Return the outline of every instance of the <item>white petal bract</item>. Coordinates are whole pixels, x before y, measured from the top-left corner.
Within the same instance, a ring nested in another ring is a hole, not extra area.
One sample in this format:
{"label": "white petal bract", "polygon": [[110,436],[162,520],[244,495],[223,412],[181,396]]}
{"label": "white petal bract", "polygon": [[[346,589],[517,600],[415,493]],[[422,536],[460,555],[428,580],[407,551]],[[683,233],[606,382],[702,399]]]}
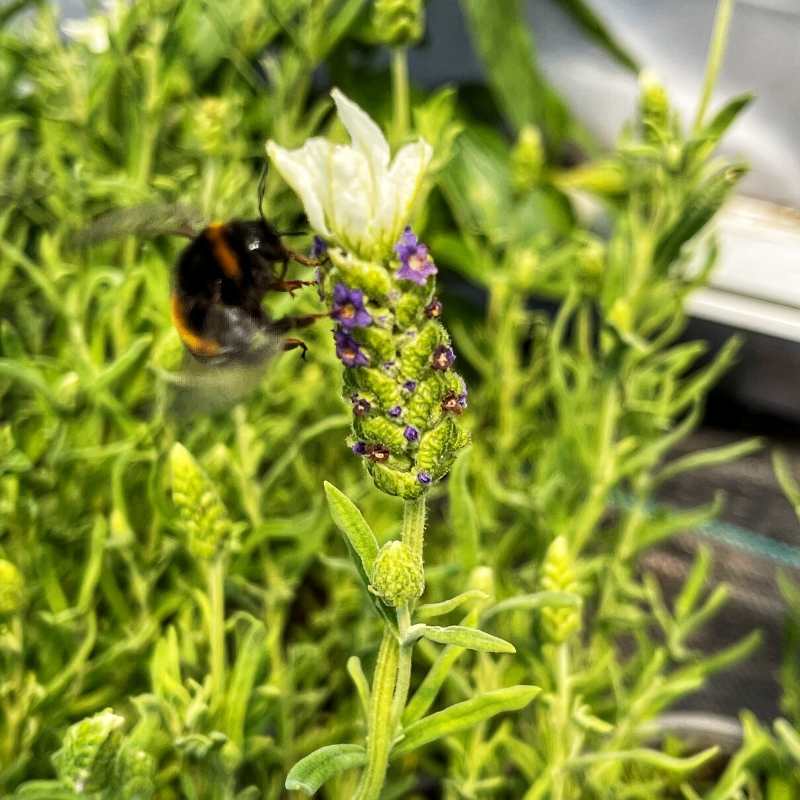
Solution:
{"label": "white petal bract", "polygon": [[432,149],[423,139],[402,147],[390,164],[390,147],[377,124],[357,105],[335,88],[332,93],[339,117],[351,138],[351,145],[335,145],[322,138],[311,138],[300,148],[288,150],[271,141],[267,145],[267,152],[277,169],[302,202],[310,224],[317,233],[361,257],[368,258],[388,257],[408,220],[432,155]]}

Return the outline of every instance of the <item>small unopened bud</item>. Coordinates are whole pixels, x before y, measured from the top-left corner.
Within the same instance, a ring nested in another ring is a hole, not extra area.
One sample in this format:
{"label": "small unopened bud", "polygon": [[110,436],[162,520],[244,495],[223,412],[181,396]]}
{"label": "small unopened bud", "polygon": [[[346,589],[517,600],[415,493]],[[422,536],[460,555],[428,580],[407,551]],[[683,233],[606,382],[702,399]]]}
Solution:
{"label": "small unopened bud", "polygon": [[605,249],[602,243],[595,239],[587,239],[584,244],[579,257],[582,270],[586,277],[595,278],[603,274],[605,266]]}
{"label": "small unopened bud", "polygon": [[527,124],[520,132],[516,143],[511,153],[511,176],[514,187],[518,190],[530,189],[536,186],[540,181],[545,160],[544,148],[539,128]]}
{"label": "small unopened bud", "polygon": [[68,785],[72,790],[81,795],[88,795],[105,790],[112,782],[114,778],[115,761],[122,741],[122,728],[124,724],[124,718],[113,713],[110,708],[72,725],[68,728],[61,747],[53,756],[53,762],[60,780]]}
{"label": "small unopened bud", "polygon": [[178,512],[187,537],[187,547],[194,557],[205,560],[213,558],[227,543],[231,533],[232,525],[225,508],[212,482],[184,446],[176,442],[170,453],[170,463],[173,501]]}
{"label": "small unopened bud", "polygon": [[23,608],[25,601],[25,589],[23,576],[17,567],[10,561],[0,559],[0,616],[14,614]]}
{"label": "small unopened bud", "polygon": [[646,69],[640,76],[640,102],[642,119],[646,126],[651,129],[650,134],[658,130],[664,130],[667,124],[669,111],[669,101],[666,91],[661,83],[656,78],[655,74]]}
{"label": "small unopened bud", "polygon": [[63,408],[73,410],[76,406],[79,398],[80,388],[80,379],[77,373],[73,371],[68,371],[59,382],[56,389],[56,395]]}
{"label": "small unopened bud", "polygon": [[[564,592],[576,592],[578,587],[574,566],[567,542],[563,536],[558,536],[550,545],[543,560],[540,584],[543,591]],[[578,609],[571,607],[543,607],[541,614],[541,628],[545,638],[554,643],[562,643],[579,629],[581,620]]]}
{"label": "small unopened bud", "polygon": [[386,543],[379,551],[374,561],[371,579],[371,590],[389,605],[399,607],[416,600],[422,595],[425,585],[423,563],[404,542],[394,540]]}
{"label": "small unopened bud", "polygon": [[241,116],[241,111],[237,103],[228,98],[208,97],[198,100],[192,116],[192,134],[201,150],[208,155],[218,155],[225,152],[230,146],[230,131],[236,127]]}
{"label": "small unopened bud", "polygon": [[629,301],[624,298],[618,298],[614,303],[608,315],[609,322],[622,334],[630,333],[633,325],[633,312]]}
{"label": "small unopened bud", "polygon": [[122,800],[151,800],[155,792],[155,778],[156,766],[153,757],[140,748],[127,741],[120,751],[117,761],[114,782],[114,788],[116,792],[113,796],[118,797]]}
{"label": "small unopened bud", "polygon": [[408,46],[413,45],[421,39],[424,32],[424,9],[422,0],[375,0],[372,21],[372,27],[376,41],[393,46]]}
{"label": "small unopened bud", "polygon": [[493,597],[495,593],[495,578],[493,569],[488,566],[478,566],[473,569],[469,576],[468,585],[468,589],[476,589],[482,591],[488,596]]}

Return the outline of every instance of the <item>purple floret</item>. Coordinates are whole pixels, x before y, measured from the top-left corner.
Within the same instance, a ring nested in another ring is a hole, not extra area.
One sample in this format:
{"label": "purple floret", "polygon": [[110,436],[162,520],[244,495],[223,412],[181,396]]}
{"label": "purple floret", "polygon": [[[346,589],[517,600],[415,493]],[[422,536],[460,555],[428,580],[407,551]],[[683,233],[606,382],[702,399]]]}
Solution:
{"label": "purple floret", "polygon": [[445,345],[439,345],[434,351],[431,360],[431,365],[434,370],[444,371],[449,369],[455,361],[455,355],[453,349]]}
{"label": "purple floret", "polygon": [[315,234],[310,252],[311,258],[320,259],[327,253],[327,244],[324,239]]}
{"label": "purple floret", "polygon": [[408,280],[420,285],[424,285],[430,277],[438,272],[426,245],[420,242],[409,225],[404,231],[394,250],[401,264],[400,268],[395,274],[398,279]]}
{"label": "purple floret", "polygon": [[336,355],[345,366],[350,367],[365,366],[369,364],[369,359],[361,349],[358,343],[347,333],[340,329],[334,330],[334,336],[336,347]]}
{"label": "purple floret", "polygon": [[337,320],[344,330],[348,331],[356,328],[369,326],[372,322],[371,316],[364,306],[363,291],[349,288],[340,282],[333,290],[333,308],[331,314],[333,318]]}

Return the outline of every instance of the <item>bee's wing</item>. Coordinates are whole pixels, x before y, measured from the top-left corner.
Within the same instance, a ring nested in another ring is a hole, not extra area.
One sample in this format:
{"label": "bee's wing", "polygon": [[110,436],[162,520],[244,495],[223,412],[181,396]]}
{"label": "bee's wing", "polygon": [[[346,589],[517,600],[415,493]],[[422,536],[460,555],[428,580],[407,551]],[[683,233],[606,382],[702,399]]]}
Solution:
{"label": "bee's wing", "polygon": [[159,235],[181,235],[192,237],[203,224],[203,218],[198,210],[183,204],[162,204],[154,203],[112,210],[98,217],[85,228],[73,234],[69,242],[76,247],[88,246],[112,239],[133,235],[145,238],[152,238]]}
{"label": "bee's wing", "polygon": [[282,337],[265,327],[252,335],[246,350],[239,348],[223,349],[219,356],[201,361],[187,353],[181,370],[177,372],[157,370],[166,390],[167,409],[171,413],[182,417],[219,412],[241,401],[257,388],[276,354],[282,350]]}

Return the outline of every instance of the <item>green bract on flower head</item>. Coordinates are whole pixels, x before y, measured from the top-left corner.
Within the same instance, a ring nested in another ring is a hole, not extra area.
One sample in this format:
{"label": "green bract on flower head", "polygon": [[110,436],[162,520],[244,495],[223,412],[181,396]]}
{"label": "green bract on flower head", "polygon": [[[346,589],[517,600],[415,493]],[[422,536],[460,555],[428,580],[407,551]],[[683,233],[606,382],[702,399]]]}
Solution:
{"label": "green bract on flower head", "polygon": [[173,502],[178,512],[187,538],[187,547],[193,556],[201,560],[211,559],[221,551],[230,542],[232,531],[232,524],[225,508],[212,482],[183,445],[176,443],[169,454]]}
{"label": "green bract on flower head", "polygon": [[300,149],[288,150],[271,141],[267,144],[267,152],[278,170],[302,201],[310,224],[320,236],[363,258],[383,258],[388,256],[406,224],[432,155],[432,148],[423,139],[407,144],[391,160],[388,142],[375,122],[358,106],[335,88],[332,93],[339,117],[351,138],[351,145],[339,145],[319,137],[309,139]]}
{"label": "green bract on flower head", "polygon": [[426,245],[420,241],[408,223],[411,207],[431,157],[431,149],[423,140],[403,148],[389,166],[389,147],[379,128],[363,111],[339,92],[333,91],[339,114],[354,143],[347,148],[314,138],[298,150],[287,151],[270,142],[267,150],[278,168],[303,201],[309,220],[319,234],[333,240],[327,252],[331,262],[322,282],[323,295],[330,304],[336,353],[344,367],[344,397],[353,407],[352,451],[362,457],[377,487],[387,493],[413,500],[448,472],[458,450],[469,441],[458,419],[468,404],[465,382],[453,368],[456,356],[440,318],[444,307],[435,295],[436,261]]}
{"label": "green bract on flower head", "polygon": [[[545,554],[542,566],[540,585],[543,591],[577,593],[578,585],[574,564],[567,541],[562,535],[554,539]],[[544,637],[552,643],[561,643],[568,640],[580,628],[581,622],[580,611],[573,607],[544,607],[541,613],[541,627]]]}
{"label": "green bract on flower head", "polygon": [[53,759],[59,778],[78,794],[89,794],[103,790],[113,781],[116,758],[123,739],[122,728],[126,720],[109,709],[73,724],[67,731],[60,749],[54,754]]}

